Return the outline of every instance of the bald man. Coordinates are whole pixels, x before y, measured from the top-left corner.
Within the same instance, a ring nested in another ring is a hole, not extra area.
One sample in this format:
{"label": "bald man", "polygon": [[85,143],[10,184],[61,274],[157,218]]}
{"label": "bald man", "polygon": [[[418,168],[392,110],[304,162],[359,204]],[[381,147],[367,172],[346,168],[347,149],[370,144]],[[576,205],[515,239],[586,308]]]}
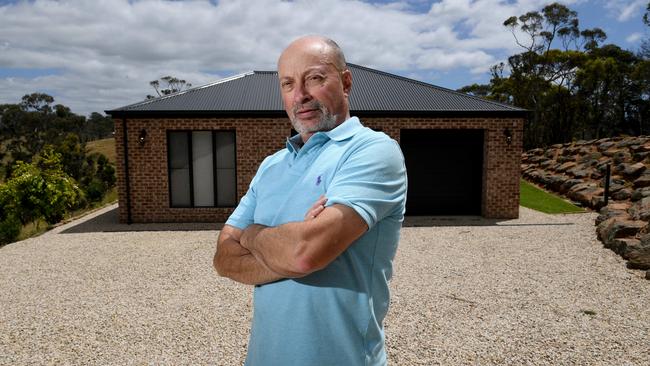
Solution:
{"label": "bald man", "polygon": [[251,183],[250,188],[224,226],[218,239],[214,265],[219,274],[245,284],[254,285],[254,313],[246,364],[252,366],[267,365],[386,365],[383,323],[389,304],[388,282],[392,275],[392,261],[396,252],[405,205],[407,182],[403,156],[397,143],[384,134],[365,127],[349,111],[349,94],[352,87],[352,77],[340,48],[334,41],[320,36],[307,36],[295,40],[283,52],[278,61],[278,76],[285,109],[297,134],[287,140],[287,146],[263,161]]}

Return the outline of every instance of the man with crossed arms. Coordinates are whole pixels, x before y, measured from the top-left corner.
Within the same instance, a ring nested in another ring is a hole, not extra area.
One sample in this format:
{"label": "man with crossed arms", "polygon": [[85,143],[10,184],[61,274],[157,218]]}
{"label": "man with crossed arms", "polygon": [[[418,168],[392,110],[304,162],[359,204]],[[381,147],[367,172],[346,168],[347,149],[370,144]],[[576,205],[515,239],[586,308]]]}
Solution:
{"label": "man with crossed arms", "polygon": [[392,263],[397,247],[405,207],[407,182],[403,156],[397,143],[384,134],[362,126],[358,118],[350,117],[348,97],[352,86],[352,77],[340,48],[334,41],[320,36],[306,36],[293,41],[282,53],[278,62],[278,74],[285,110],[298,134],[287,140],[287,146],[263,161],[243,198],[220,232],[213,264],[219,274],[241,283],[254,285],[254,311],[246,365],[317,366],[386,365],[383,323],[389,304],[388,282],[392,275]]}

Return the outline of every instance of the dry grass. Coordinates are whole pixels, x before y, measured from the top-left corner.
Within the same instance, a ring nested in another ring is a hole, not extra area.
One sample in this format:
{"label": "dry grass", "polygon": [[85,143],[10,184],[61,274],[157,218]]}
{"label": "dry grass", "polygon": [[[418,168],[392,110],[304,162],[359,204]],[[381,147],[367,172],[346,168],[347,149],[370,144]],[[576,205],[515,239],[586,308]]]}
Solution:
{"label": "dry grass", "polygon": [[96,140],[87,142],[86,145],[89,153],[96,152],[100,153],[105,155],[111,163],[115,164],[116,160],[115,142],[115,138],[108,138],[106,139]]}

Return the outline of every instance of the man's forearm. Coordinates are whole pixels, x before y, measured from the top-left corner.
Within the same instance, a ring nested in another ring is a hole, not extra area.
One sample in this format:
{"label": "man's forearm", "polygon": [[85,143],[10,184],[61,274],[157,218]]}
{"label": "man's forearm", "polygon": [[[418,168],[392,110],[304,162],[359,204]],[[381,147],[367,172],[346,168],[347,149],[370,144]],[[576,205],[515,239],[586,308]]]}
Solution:
{"label": "man's forearm", "polygon": [[255,285],[263,284],[279,280],[284,277],[270,270],[256,259],[251,252],[241,246],[236,240],[230,238],[220,242],[217,252],[214,259],[214,265],[220,275],[241,283]]}
{"label": "man's forearm", "polygon": [[300,250],[302,238],[300,231],[300,225],[305,225],[304,221],[284,224],[276,227],[268,227],[261,225],[252,225],[247,228],[242,235],[242,246],[251,252],[255,258],[271,271],[278,273],[285,277],[297,278],[305,276],[311,272],[311,268],[306,263],[302,263],[303,256],[301,256]]}

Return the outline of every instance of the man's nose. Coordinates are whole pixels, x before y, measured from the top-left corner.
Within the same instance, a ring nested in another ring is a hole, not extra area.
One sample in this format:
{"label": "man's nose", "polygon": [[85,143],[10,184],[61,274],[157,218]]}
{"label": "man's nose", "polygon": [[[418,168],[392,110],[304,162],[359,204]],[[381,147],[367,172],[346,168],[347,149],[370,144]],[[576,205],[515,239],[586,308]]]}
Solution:
{"label": "man's nose", "polygon": [[294,89],[294,103],[304,104],[312,99],[312,97],[307,89],[304,84],[300,83],[298,83]]}

